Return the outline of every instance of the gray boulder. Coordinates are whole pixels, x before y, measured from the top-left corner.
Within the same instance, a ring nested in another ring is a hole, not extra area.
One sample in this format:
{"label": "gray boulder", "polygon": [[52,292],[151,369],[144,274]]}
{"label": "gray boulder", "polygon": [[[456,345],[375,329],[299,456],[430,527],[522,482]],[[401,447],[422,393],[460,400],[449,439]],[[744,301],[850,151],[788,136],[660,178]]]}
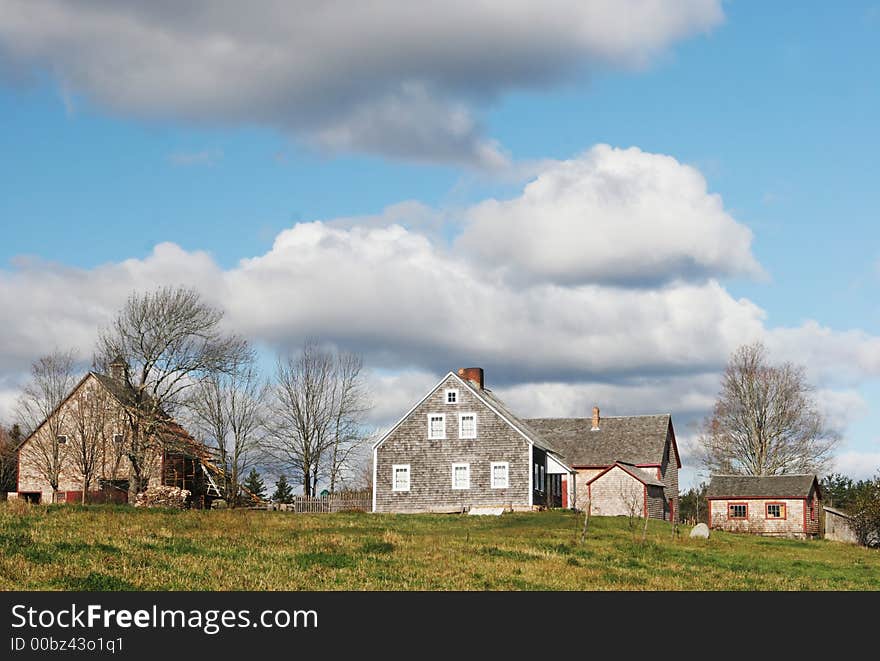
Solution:
{"label": "gray boulder", "polygon": [[710,536],[710,531],[708,527],[705,523],[699,523],[692,529],[689,535],[690,538],[697,538],[708,539]]}

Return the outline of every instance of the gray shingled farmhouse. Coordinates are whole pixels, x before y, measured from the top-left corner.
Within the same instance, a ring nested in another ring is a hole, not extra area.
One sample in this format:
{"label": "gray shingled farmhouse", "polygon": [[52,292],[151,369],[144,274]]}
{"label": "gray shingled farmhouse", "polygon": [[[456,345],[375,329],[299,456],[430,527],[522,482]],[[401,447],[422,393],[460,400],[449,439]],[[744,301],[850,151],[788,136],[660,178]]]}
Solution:
{"label": "gray shingled farmhouse", "polygon": [[591,418],[518,418],[485,384],[482,368],[464,368],[447,374],[373,446],[373,512],[457,512],[491,508],[526,510],[544,507],[586,508],[598,515],[632,515],[671,520],[677,516],[679,458],[670,415],[601,418],[596,407]]}
{"label": "gray shingled farmhouse", "polygon": [[804,538],[814,537],[820,534],[820,512],[822,493],[815,473],[770,476],[712,475],[707,491],[709,527],[734,532],[741,532],[772,536]]}

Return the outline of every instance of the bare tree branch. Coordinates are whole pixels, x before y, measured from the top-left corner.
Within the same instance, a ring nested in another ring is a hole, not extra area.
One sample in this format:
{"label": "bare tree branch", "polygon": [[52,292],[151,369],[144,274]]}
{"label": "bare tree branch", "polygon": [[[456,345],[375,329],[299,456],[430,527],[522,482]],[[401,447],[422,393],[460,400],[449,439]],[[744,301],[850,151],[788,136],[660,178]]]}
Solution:
{"label": "bare tree branch", "polygon": [[[35,361],[31,367],[31,377],[18,402],[18,416],[21,426],[32,434],[22,451],[29,463],[50,485],[53,492],[57,492],[61,474],[70,459],[65,437],[62,433],[66,425],[67,412],[64,407],[58,409],[76,384],[75,374],[76,356],[73,351],[57,351]],[[57,410],[57,415],[51,415]]]}
{"label": "bare tree branch", "polygon": [[203,302],[195,290],[183,287],[165,287],[143,294],[132,294],[111,325],[101,333],[98,348],[99,361],[109,362],[119,355],[128,363],[122,381],[127,395],[124,400],[128,431],[126,435],[126,455],[131,463],[130,500],[146,487],[154,457],[158,455],[170,438],[165,432],[169,418],[185,403],[187,390],[214,373],[228,373],[235,359],[244,349],[246,343],[240,338],[223,334],[220,327],[223,312]]}
{"label": "bare tree branch", "polygon": [[722,380],[722,388],[711,415],[704,422],[700,437],[702,463],[710,472],[755,475],[773,475],[789,473],[822,472],[828,467],[833,449],[839,441],[839,435],[828,426],[813,397],[813,388],[807,381],[804,368],[790,363],[769,365],[764,345],[757,343],[740,347],[731,357]]}
{"label": "bare tree branch", "polygon": [[370,407],[362,382],[362,359],[354,354],[334,353],[323,349],[314,341],[307,341],[299,356],[279,358],[276,365],[275,383],[271,400],[272,422],[265,449],[279,466],[301,477],[304,495],[315,495],[320,477],[327,478],[333,491],[346,479],[346,470],[357,449],[365,442],[367,437],[363,432],[363,417]]}

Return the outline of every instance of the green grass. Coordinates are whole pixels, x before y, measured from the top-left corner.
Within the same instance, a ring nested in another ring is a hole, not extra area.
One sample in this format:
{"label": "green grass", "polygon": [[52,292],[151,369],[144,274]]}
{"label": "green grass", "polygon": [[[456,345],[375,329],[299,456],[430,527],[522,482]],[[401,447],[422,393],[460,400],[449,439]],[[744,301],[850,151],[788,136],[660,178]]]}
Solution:
{"label": "green grass", "polygon": [[112,507],[51,506],[30,508],[22,514],[0,505],[0,589],[13,590],[655,590],[880,590],[880,552],[832,542],[784,540],[714,532],[709,540],[690,540],[686,526],[674,540],[668,523],[651,521],[646,541],[641,541],[641,525],[631,531],[625,518],[592,518],[586,542],[579,543],[581,518],[569,512],[506,514],[501,517],[474,517],[451,515],[292,514],[283,512],[235,511],[183,512]]}

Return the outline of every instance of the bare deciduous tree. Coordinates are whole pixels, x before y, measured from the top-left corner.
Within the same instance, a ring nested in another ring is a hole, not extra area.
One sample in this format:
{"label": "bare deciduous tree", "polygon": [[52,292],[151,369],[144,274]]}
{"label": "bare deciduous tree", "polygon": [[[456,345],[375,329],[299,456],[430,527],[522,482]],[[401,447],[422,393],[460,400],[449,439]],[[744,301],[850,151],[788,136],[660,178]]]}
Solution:
{"label": "bare deciduous tree", "polygon": [[251,349],[244,346],[240,352],[232,357],[226,372],[213,372],[195,388],[189,401],[189,407],[196,426],[217,450],[220,464],[224,471],[224,494],[230,506],[234,507],[238,504],[241,493],[241,483],[247,470],[251,467],[256,452],[262,441],[265,419],[265,404],[268,386],[262,381],[255,364],[255,355]]}
{"label": "bare deciduous tree", "polygon": [[68,451],[71,465],[81,476],[81,503],[86,504],[89,490],[99,472],[99,463],[104,460],[104,454],[108,449],[108,437],[113,434],[112,420],[115,406],[109,393],[101,386],[91,388],[87,385],[76,392],[70,400]]}
{"label": "bare deciduous tree", "polygon": [[136,494],[145,489],[152,464],[170,438],[165,432],[169,418],[185,402],[187,390],[211,374],[229,371],[232,359],[242,351],[243,343],[240,338],[224,334],[220,327],[222,311],[204,302],[195,290],[183,287],[163,287],[144,294],[135,293],[130,296],[110,326],[102,332],[97,351],[106,363],[120,355],[127,363],[122,379],[126,394],[123,401],[127,425],[125,453],[131,465],[129,500],[133,502]]}
{"label": "bare deciduous tree", "polygon": [[363,414],[370,408],[363,389],[360,358],[349,354],[339,354],[324,350],[315,341],[308,341],[299,356],[278,358],[273,396],[271,400],[272,425],[265,449],[282,468],[301,477],[304,496],[315,495],[320,476],[328,478],[334,489],[342,478],[344,470],[355,449],[364,443],[366,438],[361,432]]}
{"label": "bare deciduous tree", "polygon": [[0,496],[5,496],[6,492],[16,491],[16,487],[17,469],[18,465],[17,449],[20,442],[19,434],[0,426]]}
{"label": "bare deciduous tree", "polygon": [[[57,351],[49,355],[40,358],[32,364],[30,381],[24,388],[18,403],[18,416],[22,427],[30,432],[31,436],[22,451],[39,475],[49,483],[53,491],[53,501],[57,493],[60,477],[70,458],[64,433],[67,423],[67,407],[59,408],[76,384],[75,376],[76,354],[72,351]],[[57,415],[50,415],[58,409]]]}
{"label": "bare deciduous tree", "polygon": [[823,472],[840,437],[827,424],[812,396],[812,387],[807,381],[803,367],[787,363],[773,365],[768,362],[766,348],[760,343],[742,346],[734,352],[723,375],[721,391],[711,414],[704,422],[700,438],[702,461],[709,472],[754,475],[773,475],[789,473]]}
{"label": "bare deciduous tree", "polygon": [[351,468],[349,464],[354,454],[365,442],[367,438],[363,431],[363,417],[369,410],[371,404],[364,387],[362,376],[363,362],[361,357],[352,353],[337,354],[335,361],[335,393],[333,397],[333,435],[331,441],[328,476],[330,492],[335,493],[338,486],[347,479],[346,471]]}

